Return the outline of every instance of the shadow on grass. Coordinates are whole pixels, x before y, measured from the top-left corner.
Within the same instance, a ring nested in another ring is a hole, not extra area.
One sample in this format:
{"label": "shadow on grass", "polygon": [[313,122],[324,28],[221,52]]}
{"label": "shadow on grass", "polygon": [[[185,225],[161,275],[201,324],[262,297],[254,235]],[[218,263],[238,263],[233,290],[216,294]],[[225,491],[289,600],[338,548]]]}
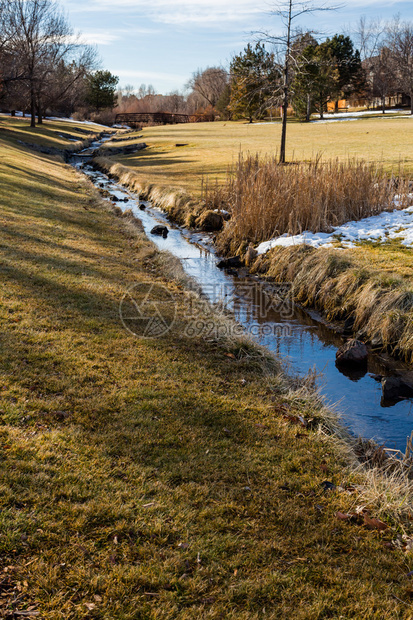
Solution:
{"label": "shadow on grass", "polygon": [[151,148],[149,152],[144,150],[140,152],[139,156],[136,155],[119,157],[119,161],[125,165],[129,163],[135,163],[137,167],[167,166],[172,165],[181,165],[193,163],[194,162],[181,156],[179,156],[172,158],[165,154],[164,151]]}
{"label": "shadow on grass", "polygon": [[80,131],[75,127],[73,127],[69,124],[58,124],[54,121],[52,127],[47,124],[37,125],[34,129],[30,125],[30,118],[14,120],[0,118],[0,126],[8,132],[6,135],[2,133],[2,137],[17,140],[19,139],[47,146],[55,146],[59,148],[64,148],[67,143],[58,134],[62,132],[72,134],[74,138],[78,138],[80,141],[97,134],[98,130],[92,130],[87,133]]}

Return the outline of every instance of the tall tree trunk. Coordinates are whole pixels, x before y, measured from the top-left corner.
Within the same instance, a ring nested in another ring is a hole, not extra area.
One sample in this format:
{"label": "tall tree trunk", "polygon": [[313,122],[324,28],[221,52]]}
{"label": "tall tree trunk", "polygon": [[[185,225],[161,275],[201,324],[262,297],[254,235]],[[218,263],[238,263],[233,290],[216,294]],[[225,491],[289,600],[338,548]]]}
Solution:
{"label": "tall tree trunk", "polygon": [[286,138],[287,122],[288,100],[288,87],[285,85],[284,90],[282,110],[282,126],[281,139],[280,154],[279,163],[285,163]]}
{"label": "tall tree trunk", "polygon": [[336,100],[335,103],[335,110],[334,108],[335,113],[338,113],[339,109],[339,100]]}
{"label": "tall tree trunk", "polygon": [[38,100],[37,107],[37,111],[38,123],[39,125],[43,124],[43,120],[42,105],[40,100]]}
{"label": "tall tree trunk", "polygon": [[289,0],[289,8],[287,24],[287,36],[285,60],[283,74],[283,92],[282,115],[282,121],[281,142],[279,163],[285,163],[286,139],[288,103],[289,95],[289,87],[288,83],[289,79],[290,50],[291,44],[291,32],[292,10],[292,4],[293,0]]}
{"label": "tall tree trunk", "polygon": [[323,94],[323,92],[320,92],[319,104],[320,114],[320,119],[321,121],[324,117],[324,113],[325,101]]}
{"label": "tall tree trunk", "polygon": [[31,122],[31,127],[35,128],[36,124],[36,108],[35,97],[34,86],[32,83],[31,87],[30,102]]}
{"label": "tall tree trunk", "polygon": [[310,121],[311,111],[311,98],[310,93],[307,93],[307,98],[306,117],[306,122],[308,122]]}
{"label": "tall tree trunk", "polygon": [[383,96],[382,99],[382,113],[385,114],[386,107],[385,102],[385,96]]}

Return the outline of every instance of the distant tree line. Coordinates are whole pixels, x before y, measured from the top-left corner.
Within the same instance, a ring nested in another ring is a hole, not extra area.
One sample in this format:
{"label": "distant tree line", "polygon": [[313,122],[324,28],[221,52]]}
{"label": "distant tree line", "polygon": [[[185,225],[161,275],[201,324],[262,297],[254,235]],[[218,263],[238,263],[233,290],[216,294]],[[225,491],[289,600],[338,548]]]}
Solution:
{"label": "distant tree line", "polygon": [[[297,31],[293,33],[289,54],[290,68],[288,80],[288,100],[289,110],[301,119],[309,121],[312,113],[318,113],[322,118],[327,109],[338,111],[339,101],[344,99],[352,105],[370,107],[397,105],[409,106],[413,114],[413,25],[398,18],[386,23],[375,20],[368,22],[362,18],[352,36],[340,33],[324,40],[318,40],[310,33]],[[266,50],[267,43],[259,41],[247,45],[243,51],[233,57],[228,70],[222,67],[210,67],[194,72],[186,86],[186,94],[175,92],[165,95],[157,94],[151,85],[142,85],[136,92],[131,85],[118,91],[117,112],[163,112],[209,115],[223,119],[247,119],[251,121],[279,115],[284,93],[283,75],[285,59],[275,45]]]}
{"label": "distant tree line", "polygon": [[[287,55],[267,38],[247,45],[244,50],[232,58],[229,68],[209,67],[195,71],[186,85],[184,93],[174,91],[166,95],[157,94],[152,86],[142,85],[136,90],[130,85],[117,89],[118,78],[100,67],[96,49],[83,42],[81,36],[74,32],[56,0],[0,0],[0,109],[12,111],[19,110],[30,115],[32,124],[41,123],[45,114],[49,114],[97,118],[110,123],[118,112],[164,112],[190,114],[200,119],[246,119],[250,121],[279,115],[281,109],[289,110],[303,120],[308,120],[315,111],[322,117],[327,108],[338,110],[338,100],[345,99],[354,105],[385,108],[390,105],[409,105],[413,115],[413,24],[396,18],[389,22],[361,19],[353,35],[337,34],[324,40],[317,40],[312,33],[296,31],[292,33]],[[288,84],[284,83],[287,56],[289,65]]]}
{"label": "distant tree line", "polygon": [[228,73],[223,67],[213,67],[203,70],[199,70],[194,73],[186,85],[186,95],[175,91],[165,95],[157,94],[152,85],[141,84],[136,92],[132,84],[118,90],[118,101],[116,111],[120,113],[158,112],[179,113],[208,118],[218,116],[220,112],[225,114],[226,100],[222,104],[223,96],[229,88],[229,80]]}

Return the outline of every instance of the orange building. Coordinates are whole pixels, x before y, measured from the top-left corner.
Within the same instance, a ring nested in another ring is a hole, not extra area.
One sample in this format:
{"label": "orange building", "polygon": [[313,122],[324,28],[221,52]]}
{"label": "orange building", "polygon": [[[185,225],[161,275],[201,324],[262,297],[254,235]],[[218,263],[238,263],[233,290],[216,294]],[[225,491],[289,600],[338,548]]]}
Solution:
{"label": "orange building", "polygon": [[[348,104],[347,100],[343,99],[342,99],[338,101],[338,110],[340,111],[346,110],[348,106]],[[335,101],[331,101],[327,103],[327,111],[330,112],[334,112],[335,108]]]}

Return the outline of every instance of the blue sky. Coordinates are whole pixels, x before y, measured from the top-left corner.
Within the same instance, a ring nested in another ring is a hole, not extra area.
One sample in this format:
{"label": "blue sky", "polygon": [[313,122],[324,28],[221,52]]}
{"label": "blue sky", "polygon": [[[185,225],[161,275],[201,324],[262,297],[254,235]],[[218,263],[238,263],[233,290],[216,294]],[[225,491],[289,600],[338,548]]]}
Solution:
{"label": "blue sky", "polygon": [[[141,83],[152,84],[157,92],[166,93],[175,90],[183,90],[185,84],[195,70],[209,66],[228,65],[232,55],[242,50],[253,37],[252,32],[259,30],[269,30],[276,34],[282,32],[278,17],[270,15],[271,8],[277,4],[262,0],[61,0],[74,29],[82,32],[86,41],[97,45],[104,68],[119,76],[121,85],[131,84],[137,89]],[[321,12],[312,17],[305,15],[299,24],[303,29],[315,29],[326,36],[342,32],[350,33],[352,26],[357,23],[361,15],[390,19],[398,13],[404,19],[413,21],[413,5],[412,1],[397,2],[361,0],[350,0],[340,9],[333,12]]]}

